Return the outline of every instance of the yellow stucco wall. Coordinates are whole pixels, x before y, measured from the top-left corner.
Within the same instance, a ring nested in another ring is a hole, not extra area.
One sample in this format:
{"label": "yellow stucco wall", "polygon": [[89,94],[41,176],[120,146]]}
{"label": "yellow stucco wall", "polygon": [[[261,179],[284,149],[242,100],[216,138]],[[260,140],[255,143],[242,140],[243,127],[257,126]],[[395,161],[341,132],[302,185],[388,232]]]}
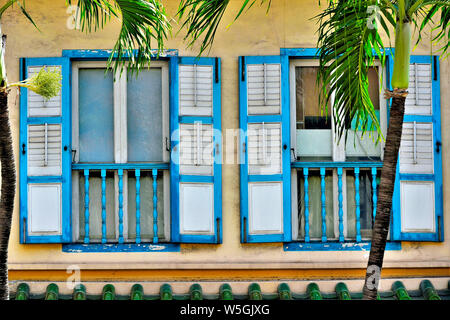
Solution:
{"label": "yellow stucco wall", "polygon": [[[173,269],[221,269],[220,273],[212,278],[220,278],[226,274],[226,269],[246,270],[250,269],[271,270],[285,269],[291,276],[300,270],[305,270],[305,277],[314,269],[321,269],[310,275],[319,274],[324,277],[331,273],[319,271],[324,270],[354,268],[361,277],[367,262],[368,252],[355,251],[335,252],[285,252],[280,244],[240,244],[239,193],[239,165],[223,164],[223,245],[182,245],[180,253],[63,253],[60,245],[19,245],[19,195],[17,191],[9,251],[9,266],[12,277],[20,278],[21,270],[65,270],[68,265],[78,265],[83,269],[108,270],[105,274],[115,275],[114,269],[156,270]],[[210,56],[217,56],[222,58],[222,120],[223,130],[239,128],[238,57],[242,55],[277,55],[282,47],[314,47],[316,42],[315,32],[316,24],[309,19],[320,11],[316,0],[273,0],[270,12],[266,15],[265,8],[254,7],[226,30],[226,25],[231,22],[242,0],[231,0],[231,6],[219,28]],[[60,56],[62,49],[111,49],[118,31],[118,22],[109,23],[104,30],[89,35],[66,28],[66,22],[69,16],[66,12],[65,1],[40,0],[27,2],[27,8],[40,28],[40,33],[22,16],[17,8],[7,13],[2,20],[2,30],[8,35],[6,58],[9,81],[17,81],[19,77],[19,57]],[[394,270],[401,268],[412,268],[417,275],[426,273],[423,268],[431,268],[427,273],[450,276],[450,256],[450,172],[445,165],[450,159],[450,61],[441,61],[442,140],[444,187],[444,219],[446,240],[442,243],[402,243],[402,251],[386,251],[384,267]],[[12,90],[9,100],[16,160],[19,156],[19,101],[16,90]],[[193,56],[198,52],[186,50],[181,34],[167,41],[167,48],[178,49],[181,56]],[[413,54],[430,54],[430,48],[426,41]],[[172,14],[176,11],[178,0],[164,1]],[[341,271],[341,274],[351,275],[353,271]],[[230,277],[240,278],[231,272]],[[399,270],[400,274],[409,272]]]}

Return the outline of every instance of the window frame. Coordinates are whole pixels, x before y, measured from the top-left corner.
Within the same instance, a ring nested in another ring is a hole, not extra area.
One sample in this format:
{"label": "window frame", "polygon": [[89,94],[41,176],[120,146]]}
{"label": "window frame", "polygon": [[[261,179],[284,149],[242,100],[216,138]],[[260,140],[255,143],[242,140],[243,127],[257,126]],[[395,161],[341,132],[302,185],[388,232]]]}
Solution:
{"label": "window frame", "polygon": [[[289,56],[289,96],[290,108],[291,160],[293,163],[302,161],[297,160],[297,155],[296,150],[297,146],[296,105],[296,67],[319,67],[319,60],[314,58],[315,54],[306,54],[304,55],[295,54]],[[305,242],[298,238],[299,222],[297,198],[298,188],[298,168],[291,168],[291,186],[292,242]],[[382,77],[381,86],[379,94],[380,125],[383,135],[386,136],[387,130],[388,117],[387,100],[383,97],[384,90],[387,86],[387,64],[383,69],[379,60],[375,60],[375,66],[379,75]],[[340,142],[336,142],[334,117],[334,113],[330,112],[331,119],[332,155],[329,163],[340,163],[344,162],[349,163],[358,163],[364,161],[346,161],[346,154],[345,143]],[[326,243],[331,243],[339,240],[339,222],[338,189],[338,180],[337,169],[330,167],[333,171],[332,175],[333,183],[333,208],[334,238],[328,239]],[[343,201],[342,205],[343,213],[343,226],[344,242],[352,242],[357,243],[355,239],[348,237],[347,208],[347,171],[351,169],[344,166],[342,175],[342,193]],[[381,150],[380,159],[380,164],[383,160],[385,142],[381,140],[380,145]],[[311,243],[320,242],[321,238],[310,238]],[[331,95],[331,104],[334,100],[333,92]],[[360,241],[366,242],[371,240],[364,238]]]}
{"label": "window frame", "polygon": [[[138,164],[143,162],[127,162],[127,67],[127,63],[121,74],[115,76],[113,87],[114,131],[114,164]],[[79,103],[78,99],[79,95],[79,69],[90,68],[107,68],[107,61],[83,60],[73,60],[71,64],[72,115],[72,150],[77,150],[72,158],[72,164],[79,164]],[[156,60],[151,62],[150,68],[161,68],[162,94],[162,116],[163,120],[162,131],[162,145],[163,163],[170,164],[170,153],[168,149],[170,141],[170,101],[169,90],[170,86],[169,61]],[[79,190],[79,177],[82,171],[72,169],[72,192],[71,196],[72,204],[72,243],[81,243],[79,222],[80,216]],[[164,216],[164,236],[158,240],[162,242],[171,242],[171,236],[170,184],[170,170],[163,170],[164,206],[163,212]],[[124,169],[123,178],[123,229],[124,243],[134,243],[133,239],[128,239],[128,172]],[[109,239],[108,243],[117,243],[119,238],[119,209],[117,201],[115,201],[115,239]],[[115,200],[118,195],[118,172],[114,171]],[[98,240],[91,239],[90,244],[100,243],[102,239]]]}

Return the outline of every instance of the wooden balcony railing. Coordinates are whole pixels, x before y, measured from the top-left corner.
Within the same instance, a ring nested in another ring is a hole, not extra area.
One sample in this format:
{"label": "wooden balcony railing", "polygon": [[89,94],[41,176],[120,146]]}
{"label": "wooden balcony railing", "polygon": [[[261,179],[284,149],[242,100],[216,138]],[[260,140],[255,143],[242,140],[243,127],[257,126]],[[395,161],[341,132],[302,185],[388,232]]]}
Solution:
{"label": "wooden balcony railing", "polygon": [[157,177],[160,171],[169,169],[169,164],[163,163],[135,163],[119,164],[115,163],[111,164],[84,164],[78,163],[72,165],[72,170],[79,170],[84,177],[84,203],[79,205],[84,207],[84,243],[87,244],[91,243],[89,228],[90,213],[89,209],[90,199],[90,195],[89,191],[90,187],[89,179],[90,175],[93,171],[100,171],[101,181],[101,230],[102,232],[101,243],[107,243],[107,235],[106,224],[107,214],[106,210],[107,206],[106,199],[106,179],[107,171],[116,171],[118,178],[118,190],[117,194],[118,212],[118,243],[124,243],[124,170],[133,171],[136,179],[135,186],[136,193],[135,197],[136,213],[135,211],[136,225],[136,231],[135,243],[138,244],[142,242],[141,235],[141,171],[150,171],[152,176],[153,202],[153,243],[158,243],[158,201],[157,190],[158,186]]}

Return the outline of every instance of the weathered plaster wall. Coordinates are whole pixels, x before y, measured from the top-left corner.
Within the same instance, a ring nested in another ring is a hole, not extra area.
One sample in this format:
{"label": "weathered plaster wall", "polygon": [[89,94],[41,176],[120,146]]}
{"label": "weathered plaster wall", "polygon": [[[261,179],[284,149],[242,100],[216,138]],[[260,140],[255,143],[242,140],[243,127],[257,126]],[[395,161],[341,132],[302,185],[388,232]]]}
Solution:
{"label": "weathered plaster wall", "polygon": [[[369,252],[284,252],[281,244],[241,244],[239,236],[239,165],[223,164],[223,245],[182,245],[181,253],[79,253],[63,253],[60,245],[19,245],[19,197],[17,192],[9,252],[10,270],[64,269],[69,265],[77,264],[86,269],[199,269],[238,269],[255,268],[259,269],[336,268],[365,268]],[[232,0],[231,10],[226,13],[209,56],[219,56],[222,60],[222,112],[223,130],[239,128],[238,101],[238,56],[243,55],[278,55],[281,47],[315,47],[315,33],[316,23],[309,19],[319,12],[318,0],[273,0],[271,9],[267,16],[265,8],[254,7],[226,30],[227,24],[231,22],[242,1]],[[6,60],[9,81],[19,80],[19,57],[60,56],[62,49],[111,49],[119,27],[117,22],[109,23],[105,29],[96,33],[88,34],[68,29],[65,24],[69,16],[66,12],[65,1],[37,0],[26,3],[27,7],[42,32],[37,32],[16,8],[5,15],[2,22],[3,31],[8,35]],[[444,185],[444,217],[446,241],[442,243],[402,243],[403,251],[387,251],[385,258],[385,267],[450,267],[450,171],[446,165],[450,159],[450,61],[441,61],[442,141]],[[19,100],[15,88],[10,95],[10,108],[16,160],[19,156]],[[178,49],[180,55],[196,55],[197,51],[187,50],[181,34],[167,41],[167,48]],[[429,43],[425,43],[413,54],[430,54]],[[174,13],[179,2],[175,0],[165,0],[170,12]],[[19,162],[15,166],[19,171]]]}

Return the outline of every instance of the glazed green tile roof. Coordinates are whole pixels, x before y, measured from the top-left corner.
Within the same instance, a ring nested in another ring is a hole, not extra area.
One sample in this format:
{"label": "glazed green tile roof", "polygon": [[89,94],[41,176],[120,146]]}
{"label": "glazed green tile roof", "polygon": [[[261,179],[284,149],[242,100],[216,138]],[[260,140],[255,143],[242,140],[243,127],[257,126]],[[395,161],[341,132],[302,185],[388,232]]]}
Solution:
{"label": "glazed green tile roof", "polygon": [[[331,293],[325,293],[321,292],[318,283],[310,282],[305,292],[292,292],[287,283],[279,283],[277,293],[268,293],[262,292],[258,283],[253,283],[249,285],[247,294],[243,295],[233,294],[231,286],[227,283],[221,284],[218,294],[203,294],[201,285],[197,283],[191,285],[189,291],[184,294],[173,294],[171,286],[167,284],[160,285],[160,295],[146,295],[143,288],[140,284],[133,285],[129,295],[116,295],[114,285],[110,284],[106,284],[103,288],[101,295],[94,295],[87,292],[85,286],[82,284],[75,288],[72,295],[60,295],[58,286],[53,283],[48,285],[44,294],[33,294],[30,290],[28,284],[24,283],[19,284],[16,292],[11,293],[11,299],[20,300],[123,300],[359,300],[363,297],[361,292],[350,292],[344,282],[339,282],[335,288],[335,292]],[[423,280],[417,289],[408,291],[400,280],[393,283],[390,291],[379,292],[379,300],[450,300],[450,280],[447,289],[441,290],[436,290],[430,280]]]}

